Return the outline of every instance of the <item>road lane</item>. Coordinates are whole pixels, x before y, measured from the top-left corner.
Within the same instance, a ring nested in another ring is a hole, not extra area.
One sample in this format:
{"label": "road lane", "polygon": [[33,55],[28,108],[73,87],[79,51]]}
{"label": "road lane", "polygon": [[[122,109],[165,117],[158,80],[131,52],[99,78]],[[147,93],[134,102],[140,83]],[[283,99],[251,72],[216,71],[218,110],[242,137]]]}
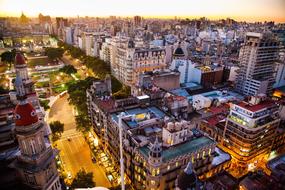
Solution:
{"label": "road lane", "polygon": [[65,171],[71,173],[72,177],[74,177],[78,171],[82,168],[89,172],[93,172],[94,180],[96,182],[96,186],[110,187],[111,185],[102,169],[98,164],[94,164],[91,159],[91,153],[89,147],[84,138],[82,134],[75,129],[75,121],[73,113],[73,108],[69,104],[67,100],[67,94],[54,103],[51,109],[49,116],[49,122],[58,120],[64,124],[64,131],[61,138],[57,142],[57,147],[60,151],[61,160],[62,160]]}

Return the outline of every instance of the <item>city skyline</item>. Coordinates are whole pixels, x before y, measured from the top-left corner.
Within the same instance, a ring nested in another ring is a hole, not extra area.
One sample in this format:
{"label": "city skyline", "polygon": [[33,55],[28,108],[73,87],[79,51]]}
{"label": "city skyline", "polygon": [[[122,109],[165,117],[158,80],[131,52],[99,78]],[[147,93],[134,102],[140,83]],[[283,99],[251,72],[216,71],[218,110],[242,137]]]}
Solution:
{"label": "city skyline", "polygon": [[[152,1],[148,0],[144,1],[139,1],[123,0],[119,2],[114,0],[98,1],[89,2],[85,0],[80,1],[76,0],[66,1],[68,0],[56,1],[52,0],[47,2],[30,0],[25,1],[13,0],[0,0],[0,16],[19,16],[23,11],[27,16],[36,17],[40,13],[45,15],[56,16],[74,17],[81,16],[92,16],[105,17],[110,15],[126,17],[138,15],[146,17],[169,18],[176,16],[184,18],[193,18],[206,17],[212,19],[220,19],[229,17],[239,21],[246,21],[250,22],[261,21],[266,21],[285,22],[285,12],[282,10],[285,5],[285,1],[279,0],[270,1],[268,0],[254,0],[250,1],[242,0],[237,0],[229,1],[223,0],[213,1],[207,0],[196,2],[192,0],[188,1],[181,0],[175,1],[176,5],[173,5],[173,2],[169,0],[163,1],[163,8],[162,6],[162,1]],[[80,6],[74,6],[75,4]]]}

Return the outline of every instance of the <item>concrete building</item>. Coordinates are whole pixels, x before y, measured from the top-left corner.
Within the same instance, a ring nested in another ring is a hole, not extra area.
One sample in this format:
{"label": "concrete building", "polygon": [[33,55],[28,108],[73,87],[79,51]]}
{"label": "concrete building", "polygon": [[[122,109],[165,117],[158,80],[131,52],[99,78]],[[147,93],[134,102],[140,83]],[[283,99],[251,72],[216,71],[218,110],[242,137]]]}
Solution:
{"label": "concrete building", "polygon": [[130,86],[137,84],[139,79],[139,75],[145,72],[151,71],[162,70],[166,68],[165,57],[165,52],[164,48],[156,47],[157,48],[140,47],[136,47],[135,41],[131,39],[123,37],[114,37],[114,38],[106,40],[102,45],[100,53],[100,58],[104,60],[109,63],[110,63],[111,67],[111,71],[114,76],[123,83]]}
{"label": "concrete building", "polygon": [[285,52],[283,51],[284,52],[280,52],[280,62],[279,60],[276,64],[275,72],[276,72],[275,82],[273,87],[275,88],[284,87],[285,85]]}
{"label": "concrete building", "polygon": [[280,119],[278,116],[278,105],[273,101],[268,99],[264,96],[254,96],[247,102],[241,102],[236,104],[232,104],[231,108],[230,113],[227,119],[226,124],[223,135],[223,145],[225,148],[232,156],[234,158],[232,166],[241,172],[244,172],[252,170],[258,162],[267,157],[271,150],[276,130],[279,125]]}
{"label": "concrete building", "polygon": [[94,130],[100,139],[104,150],[115,163],[119,163],[119,127],[118,129],[119,113],[124,112],[126,116],[122,119],[123,130],[124,166],[126,175],[135,189],[173,189],[176,185],[175,181],[180,173],[186,166],[190,162],[192,162],[197,175],[201,178],[207,178],[224,169],[229,167],[230,155],[217,148],[215,141],[201,134],[194,126],[191,122],[180,119],[187,110],[189,104],[186,98],[182,97],[177,99],[173,98],[174,103],[172,104],[168,97],[163,101],[169,101],[168,107],[169,111],[165,111],[155,105],[155,101],[152,101],[149,96],[139,97],[135,97],[119,100],[114,100],[107,96],[99,96],[95,89],[91,87],[87,92],[87,97],[88,111]]}
{"label": "concrete building", "polygon": [[15,144],[15,133],[14,135],[15,126],[13,114],[15,106],[15,104],[11,101],[10,96],[9,94],[1,94],[0,97],[0,148],[1,152],[6,149],[5,147],[13,144],[14,142]]}
{"label": "concrete building", "polygon": [[64,41],[68,44],[72,45],[74,42],[73,33],[74,35],[74,28],[70,27],[66,27],[65,30],[65,37]]}
{"label": "concrete building", "polygon": [[220,64],[199,64],[195,63],[188,59],[186,57],[183,50],[182,49],[179,45],[174,52],[173,56],[173,60],[170,67],[171,70],[180,72],[180,83],[183,84],[191,82],[194,82],[199,84],[206,88],[209,88],[215,85],[222,83],[224,79],[223,80],[224,71],[224,67],[219,65]]}
{"label": "concrete building", "polygon": [[162,71],[158,72],[148,72],[140,75],[139,78],[138,84],[138,88],[149,88],[153,86],[156,86],[167,91],[173,90],[179,88],[180,88],[180,84],[179,77],[180,76],[179,72],[167,71]]}
{"label": "concrete building", "polygon": [[239,70],[236,86],[236,90],[241,93],[245,95],[256,95],[261,93],[266,94],[271,93],[274,82],[274,71],[275,63],[278,61],[279,45],[278,39],[269,34],[254,33],[250,32],[246,34],[246,40],[239,53],[240,71]]}

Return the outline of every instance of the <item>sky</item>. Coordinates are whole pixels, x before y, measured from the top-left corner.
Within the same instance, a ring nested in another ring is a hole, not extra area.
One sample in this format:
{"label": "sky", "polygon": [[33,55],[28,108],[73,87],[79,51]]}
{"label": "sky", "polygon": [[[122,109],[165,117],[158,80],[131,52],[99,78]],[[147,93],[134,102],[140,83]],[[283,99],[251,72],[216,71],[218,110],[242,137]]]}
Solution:
{"label": "sky", "polygon": [[45,15],[56,16],[74,17],[78,16],[108,16],[112,15],[117,16],[131,16],[138,15],[148,17],[175,17],[173,16],[195,18],[204,16],[213,19],[225,18],[229,17],[241,21],[268,21],[272,20],[276,22],[285,22],[285,0],[0,0],[0,16],[19,16],[22,11],[28,16],[36,16],[40,13]]}

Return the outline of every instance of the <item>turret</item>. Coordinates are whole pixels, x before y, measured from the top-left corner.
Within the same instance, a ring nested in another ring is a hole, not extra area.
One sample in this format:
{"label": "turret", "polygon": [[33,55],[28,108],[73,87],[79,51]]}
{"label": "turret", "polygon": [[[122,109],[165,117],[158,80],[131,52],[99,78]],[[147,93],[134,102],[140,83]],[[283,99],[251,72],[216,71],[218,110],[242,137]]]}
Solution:
{"label": "turret", "polygon": [[149,155],[149,162],[152,166],[156,167],[160,165],[162,161],[162,150],[161,143],[158,142],[158,138],[156,136],[155,142],[151,145]]}

